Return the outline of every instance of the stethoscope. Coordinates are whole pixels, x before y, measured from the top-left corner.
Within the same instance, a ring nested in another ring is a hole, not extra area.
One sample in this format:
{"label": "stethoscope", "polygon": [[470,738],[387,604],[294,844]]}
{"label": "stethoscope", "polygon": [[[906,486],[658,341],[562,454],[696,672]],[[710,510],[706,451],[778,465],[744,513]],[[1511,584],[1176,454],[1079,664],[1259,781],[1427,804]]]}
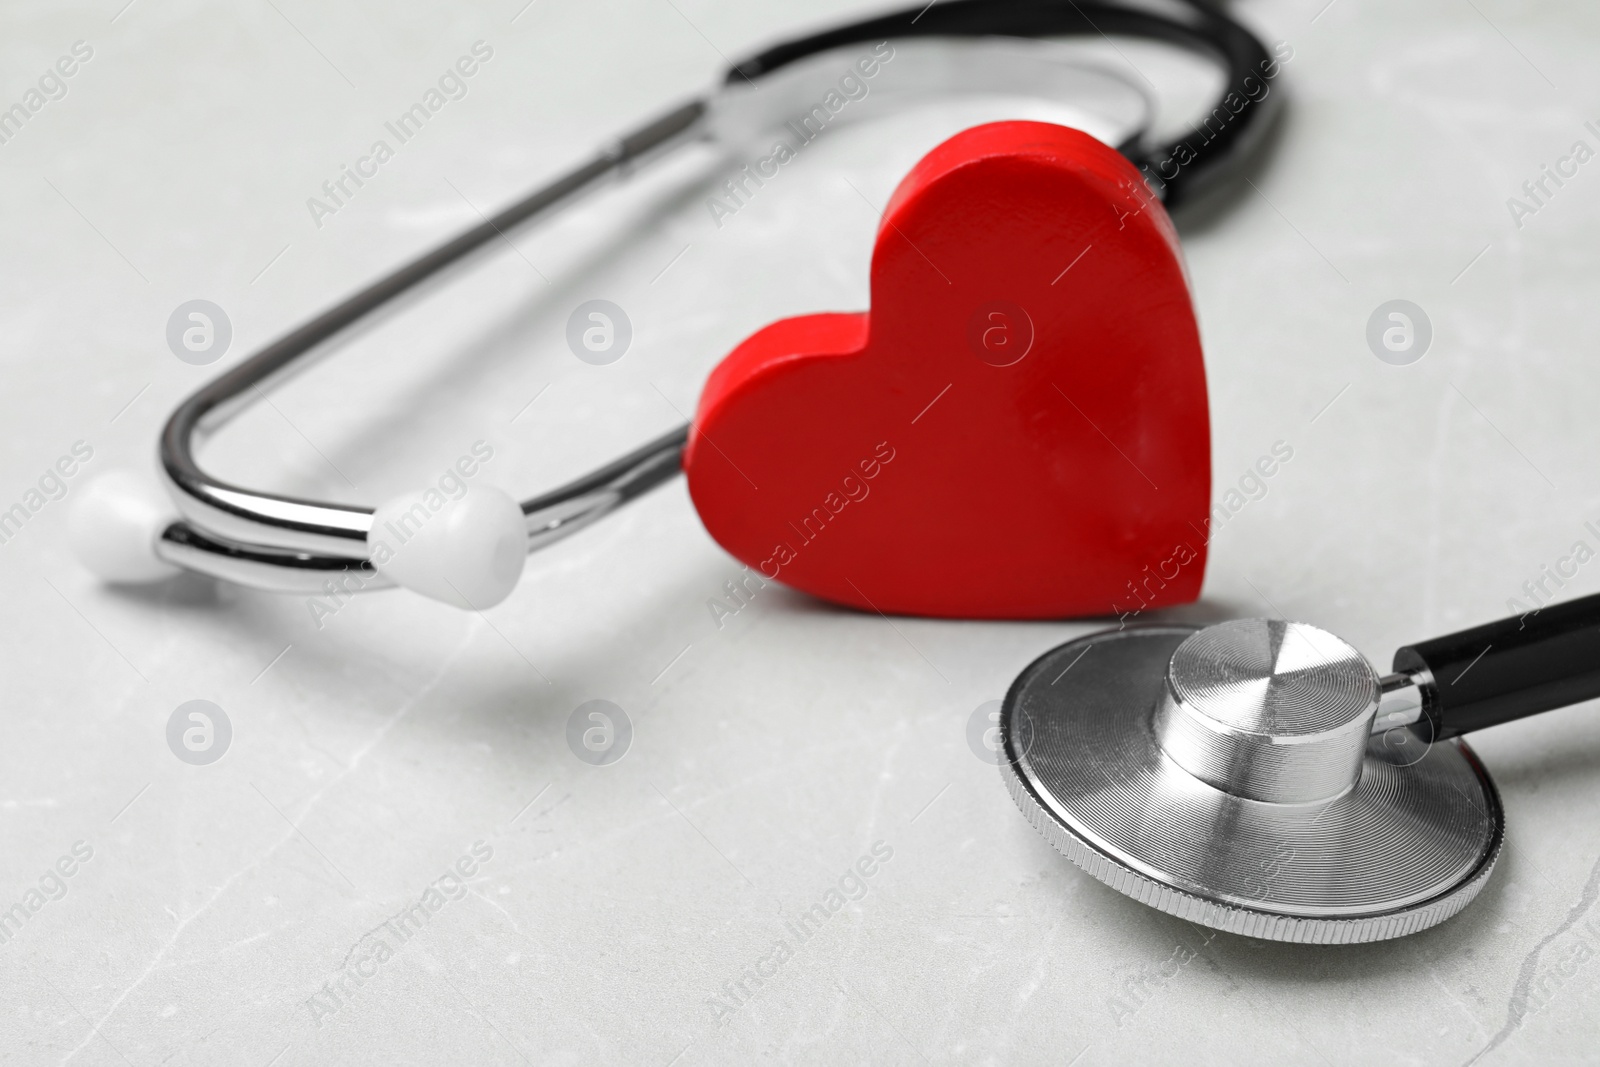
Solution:
{"label": "stethoscope", "polygon": [[[1600,596],[1400,649],[1393,674],[1381,677],[1354,648],[1315,626],[1270,620],[1238,620],[1202,629],[1169,625],[1125,627],[1073,640],[1036,659],[1015,681],[1001,709],[1002,772],[1020,809],[1056,848],[1101,881],[1155,908],[1219,929],[1278,940],[1346,943],[1401,936],[1443,921],[1471,902],[1492,871],[1503,840],[1504,818],[1492,780],[1458,734],[1600,695]],[[487,607],[511,592],[526,554],[561,539],[672,478],[694,429],[685,425],[568,484],[519,504],[497,490],[475,485],[458,509],[472,528],[462,584],[398,581],[368,558],[375,509],[272,494],[227,483],[202,470],[194,450],[279,378],[302,368],[394,302],[523,226],[678,146],[710,142],[731,152],[790,117],[794,102],[816,95],[814,58],[853,44],[913,38],[978,38],[964,59],[931,67],[947,88],[1069,95],[1104,85],[1106,73],[1026,54],[1005,39],[1117,35],[1150,38],[1204,53],[1226,70],[1216,106],[1232,118],[1204,136],[1152,143],[1142,122],[1118,146],[1169,208],[1224,178],[1262,132],[1278,95],[1259,91],[1271,58],[1259,39],[1204,0],[1165,15],[1112,3],[952,0],[840,27],[776,46],[731,68],[718,91],[680,106],[615,142],[598,156],[292,330],[191,395],[173,412],[160,437],[160,464],[176,513],[125,480],[107,479],[81,496],[70,522],[74,547],[89,567],[111,582],[152,582],[184,569],[260,589],[316,595],[334,586],[346,594],[400,584],[462,607]]]}

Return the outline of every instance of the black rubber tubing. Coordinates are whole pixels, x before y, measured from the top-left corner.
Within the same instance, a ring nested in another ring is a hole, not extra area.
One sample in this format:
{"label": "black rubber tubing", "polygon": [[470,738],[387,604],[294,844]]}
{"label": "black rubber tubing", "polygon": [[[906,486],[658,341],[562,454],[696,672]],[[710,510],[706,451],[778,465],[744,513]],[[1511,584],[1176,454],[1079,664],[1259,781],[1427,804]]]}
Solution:
{"label": "black rubber tubing", "polygon": [[1400,648],[1394,656],[1394,671],[1431,671],[1432,686],[1424,685],[1425,711],[1434,739],[1442,739],[1600,697],[1600,597],[1599,593]]}
{"label": "black rubber tubing", "polygon": [[1137,146],[1125,150],[1169,208],[1178,206],[1223,178],[1251,149],[1265,129],[1281,95],[1270,87],[1279,65],[1257,36],[1211,3],[1192,0],[1178,8],[1181,18],[1114,3],[1067,0],[951,0],[885,15],[782,43],[732,66],[725,79],[729,82],[751,79],[817,53],[861,42],[922,37],[1006,36],[1024,38],[1055,36],[1121,36],[1156,40],[1201,53],[1226,67],[1225,85],[1214,106],[1188,136],[1157,146]]}

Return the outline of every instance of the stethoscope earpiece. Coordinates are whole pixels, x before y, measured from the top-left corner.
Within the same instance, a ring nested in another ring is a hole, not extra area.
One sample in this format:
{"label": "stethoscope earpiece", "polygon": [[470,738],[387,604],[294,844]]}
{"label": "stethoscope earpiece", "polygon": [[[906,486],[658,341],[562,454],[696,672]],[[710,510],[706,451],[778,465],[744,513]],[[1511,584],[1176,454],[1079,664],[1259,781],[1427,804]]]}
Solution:
{"label": "stethoscope earpiece", "polygon": [[367,538],[376,571],[396,585],[462,609],[483,610],[502,602],[515,588],[527,558],[528,525],[519,504],[506,492],[485,484],[471,484],[455,497],[446,497],[437,487],[403,494],[376,508]]}
{"label": "stethoscope earpiece", "polygon": [[96,476],[70,501],[67,520],[68,543],[78,560],[99,579],[110,584],[146,584],[181,574],[181,568],[160,557],[156,546],[166,528],[179,519],[179,512],[154,478],[120,468]]}

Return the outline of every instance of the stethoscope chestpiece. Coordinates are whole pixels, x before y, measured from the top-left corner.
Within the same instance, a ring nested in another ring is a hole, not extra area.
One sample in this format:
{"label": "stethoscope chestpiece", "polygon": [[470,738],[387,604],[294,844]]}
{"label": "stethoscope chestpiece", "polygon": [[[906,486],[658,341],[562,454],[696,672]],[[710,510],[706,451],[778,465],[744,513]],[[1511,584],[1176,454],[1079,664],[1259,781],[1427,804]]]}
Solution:
{"label": "stethoscope chestpiece", "polygon": [[1172,915],[1229,932],[1296,943],[1355,943],[1403,936],[1442,922],[1465,907],[1485,884],[1500,851],[1505,820],[1495,787],[1471,750],[1461,740],[1397,744],[1374,728],[1381,697],[1379,676],[1359,652],[1332,634],[1306,624],[1247,618],[1210,627],[1141,626],[1089,635],[1056,648],[1031,664],[1013,684],[1001,711],[1004,777],[1019,808],[1058,851],[1113,888]]}

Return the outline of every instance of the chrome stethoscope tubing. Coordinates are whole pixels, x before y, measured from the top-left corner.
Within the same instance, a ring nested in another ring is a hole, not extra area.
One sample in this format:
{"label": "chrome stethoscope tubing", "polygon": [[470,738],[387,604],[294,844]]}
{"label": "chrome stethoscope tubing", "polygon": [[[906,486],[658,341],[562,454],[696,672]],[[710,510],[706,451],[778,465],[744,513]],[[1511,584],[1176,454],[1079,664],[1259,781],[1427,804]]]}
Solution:
{"label": "chrome stethoscope tubing", "polygon": [[[1228,171],[1258,137],[1277,98],[1250,89],[1272,62],[1259,39],[1202,0],[1195,0],[1173,17],[1109,3],[955,0],[945,4],[891,14],[778,45],[732,68],[716,92],[675,108],[614,142],[588,161],[293,329],[188,397],[172,414],[160,437],[159,462],[181,518],[164,526],[153,547],[161,561],[258,589],[319,593],[333,577],[352,590],[390,586],[367,558],[373,508],[275,494],[233,485],[205,472],[195,457],[197,446],[275,384],[335,348],[333,343],[427,282],[435,282],[514,229],[548,216],[575,198],[661,154],[694,141],[712,141],[732,150],[791,116],[781,110],[806,97],[805,59],[852,44],[907,38],[987,38],[968,47],[980,61],[934,63],[945,89],[964,87],[1040,95],[1041,88],[1067,94],[1084,85],[1085,69],[1026,57],[1005,39],[1116,34],[1155,39],[1205,53],[1227,70],[1219,101],[1234,100],[1230,121],[1201,140],[1146,144],[1144,122],[1120,146],[1170,206]],[[683,426],[568,484],[521,502],[530,552],[568,535],[676,475],[690,427]]]}
{"label": "chrome stethoscope tubing", "polygon": [[[318,592],[334,573],[357,572],[362,589],[391,585],[366,558],[373,508],[277,495],[231,485],[203,471],[195,457],[196,446],[260,397],[266,388],[309,366],[308,356],[329,353],[334,339],[422,283],[442,281],[444,272],[515,228],[545,215],[647,156],[694,138],[700,131],[709,103],[697,99],[625,136],[587,162],[351,296],[272,343],[191,395],[170,417],[159,440],[161,466],[183,519],[164,529],[155,550],[168,563],[245,585],[284,592]],[[689,427],[684,426],[579,479],[522,503],[531,552],[578,529],[677,474]]]}

